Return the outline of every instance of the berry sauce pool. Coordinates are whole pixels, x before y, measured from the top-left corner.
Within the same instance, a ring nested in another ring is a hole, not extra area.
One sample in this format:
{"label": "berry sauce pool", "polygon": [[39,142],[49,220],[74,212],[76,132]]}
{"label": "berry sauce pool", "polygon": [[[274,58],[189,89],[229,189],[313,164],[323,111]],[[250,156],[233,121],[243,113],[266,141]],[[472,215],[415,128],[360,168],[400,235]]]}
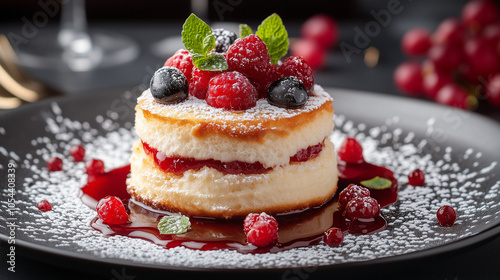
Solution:
{"label": "berry sauce pool", "polygon": [[[346,234],[370,234],[386,229],[386,220],[381,215],[366,221],[346,219],[338,209],[337,197],[333,198],[323,206],[309,209],[297,213],[274,215],[279,223],[278,240],[275,244],[266,247],[260,248],[246,242],[246,238],[243,228],[243,219],[232,219],[228,220],[220,219],[190,217],[191,229],[184,234],[172,235],[161,235],[156,226],[162,217],[171,213],[155,210],[131,199],[126,190],[126,179],[131,170],[129,165],[102,174],[89,176],[88,182],[81,190],[81,200],[94,210],[100,198],[110,195],[116,196],[122,199],[129,214],[129,221],[121,225],[106,225],[96,216],[91,222],[91,227],[101,232],[107,236],[119,235],[147,240],[165,248],[171,248],[180,246],[203,251],[224,249],[235,250],[241,253],[257,253],[278,252],[294,248],[311,246],[317,244],[322,240],[324,231],[332,227],[338,227]],[[338,193],[350,183],[358,184],[363,180],[379,176],[391,180],[392,186],[388,189],[377,191],[372,190],[372,196],[380,201],[381,206],[385,207],[397,201],[397,181],[388,169],[364,162],[360,164],[348,164],[339,161],[339,173],[340,177]]]}

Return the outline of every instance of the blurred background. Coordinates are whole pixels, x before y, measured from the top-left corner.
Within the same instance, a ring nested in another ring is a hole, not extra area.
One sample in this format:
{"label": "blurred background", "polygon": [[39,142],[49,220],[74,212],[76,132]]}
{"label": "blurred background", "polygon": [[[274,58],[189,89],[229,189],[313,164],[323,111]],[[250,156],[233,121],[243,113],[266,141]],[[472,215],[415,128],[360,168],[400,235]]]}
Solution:
{"label": "blurred background", "polygon": [[[265,17],[275,12],[282,17],[291,38],[301,37],[300,29],[305,20],[318,13],[323,13],[330,16],[338,23],[339,29],[338,43],[329,49],[324,58],[324,65],[315,72],[316,83],[326,86],[354,89],[391,94],[401,94],[393,85],[392,74],[396,66],[406,59],[400,47],[400,41],[405,32],[414,27],[422,27],[433,31],[441,21],[449,17],[459,17],[466,0],[452,0],[434,1],[430,0],[412,1],[364,0],[274,1],[223,0],[205,1],[201,0],[187,1],[161,1],[145,0],[140,2],[134,1],[100,1],[90,0],[85,3],[88,21],[88,30],[103,30],[123,35],[133,40],[139,47],[139,55],[127,64],[84,72],[60,71],[50,67],[43,69],[29,67],[25,68],[34,78],[69,95],[119,87],[132,87],[144,83],[153,70],[158,68],[169,56],[167,48],[160,50],[159,41],[174,36],[179,36],[183,22],[192,11],[211,24],[234,22],[238,23],[245,22],[255,29]],[[55,0],[2,0],[0,15],[0,33],[22,35],[27,30],[34,33],[33,39],[38,39],[47,33],[54,32],[59,28],[60,18],[60,4]],[[376,20],[372,14],[388,10],[389,5],[395,5],[399,13],[390,15],[387,22],[368,37],[368,42],[346,57],[339,46],[341,42],[355,47],[356,28],[364,30],[368,22]],[[365,64],[364,51],[372,46],[376,52],[370,67]],[[31,38],[14,44],[16,51],[34,47]],[[55,11],[52,16],[46,10]],[[199,10],[207,11],[200,15]]]}

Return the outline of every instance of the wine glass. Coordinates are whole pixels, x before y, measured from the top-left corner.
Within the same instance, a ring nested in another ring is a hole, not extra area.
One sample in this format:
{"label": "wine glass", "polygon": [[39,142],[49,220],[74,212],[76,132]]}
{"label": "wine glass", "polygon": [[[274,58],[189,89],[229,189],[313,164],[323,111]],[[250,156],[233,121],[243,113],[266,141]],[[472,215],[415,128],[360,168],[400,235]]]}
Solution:
{"label": "wine glass", "polygon": [[52,30],[40,29],[38,34],[29,40],[28,44],[17,47],[17,52],[19,59],[21,65],[34,68],[68,70],[79,72],[89,71],[98,68],[115,66],[129,62],[135,59],[139,53],[139,47],[134,41],[125,36],[108,32],[98,31],[88,32],[85,5],[85,0],[70,0],[61,4],[61,20],[59,29],[55,32]]}
{"label": "wine glass", "polygon": [[[215,22],[211,23],[209,20],[209,15],[208,11],[209,7],[209,0],[191,0],[190,3],[191,8],[191,12],[208,24],[214,29],[217,28],[221,28],[233,31],[237,34],[238,30],[238,24],[234,23],[224,22]],[[153,44],[150,50],[157,56],[165,58],[169,57],[174,54],[177,50],[185,48],[182,42],[182,38],[179,34],[178,36],[171,36],[163,39]]]}

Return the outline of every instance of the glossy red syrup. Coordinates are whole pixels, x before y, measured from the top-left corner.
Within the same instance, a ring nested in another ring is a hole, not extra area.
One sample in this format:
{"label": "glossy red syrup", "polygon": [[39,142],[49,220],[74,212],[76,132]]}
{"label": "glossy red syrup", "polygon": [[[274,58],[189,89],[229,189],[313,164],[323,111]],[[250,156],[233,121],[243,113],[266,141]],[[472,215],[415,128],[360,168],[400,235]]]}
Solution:
{"label": "glossy red syrup", "polygon": [[398,183],[392,171],[384,167],[368,163],[364,160],[360,163],[347,163],[344,161],[338,160],[339,180],[338,184],[340,190],[336,191],[339,192],[350,184],[353,183],[359,185],[361,181],[372,179],[377,176],[388,179],[392,182],[391,187],[386,189],[380,190],[370,189],[371,197],[375,198],[379,203],[381,207],[386,207],[397,201]]}
{"label": "glossy red syrup", "polygon": [[[198,170],[206,166],[210,167],[227,174],[258,174],[265,173],[273,168],[265,168],[260,162],[248,163],[239,161],[223,162],[213,159],[201,160],[197,160],[193,158],[172,157],[168,157],[164,154],[153,148],[146,143],[142,141],[143,148],[146,154],[153,157],[155,164],[162,170],[180,175],[189,170]],[[323,147],[323,143],[321,143],[309,147],[298,152],[297,154],[290,158],[290,162],[304,162],[319,155]]]}
{"label": "glossy red syrup", "polygon": [[[340,228],[344,234],[370,234],[386,229],[386,221],[380,216],[366,220],[347,220],[338,209],[337,197],[333,198],[323,206],[309,209],[294,214],[283,214],[275,216],[279,224],[278,235],[278,240],[275,244],[261,248],[247,243],[243,227],[243,219],[232,219],[228,220],[204,218],[190,218],[191,228],[187,233],[176,235],[161,235],[157,229],[157,223],[162,217],[171,213],[155,210],[132,200],[126,191],[126,179],[130,171],[130,166],[125,166],[106,173],[90,176],[88,183],[82,188],[81,197],[83,202],[94,209],[99,200],[108,195],[120,196],[129,213],[129,221],[121,225],[106,225],[96,216],[91,222],[91,226],[107,236],[119,235],[147,240],[165,248],[171,248],[179,246],[199,250],[217,250],[222,249],[235,250],[242,253],[256,253],[279,252],[294,248],[311,246],[317,244],[322,240],[324,232],[332,227]],[[398,197],[392,192],[397,190],[397,182],[390,171],[384,168],[366,163],[353,165],[340,162],[339,167],[341,171],[341,184],[346,186],[350,183],[359,184],[360,180],[370,179],[376,176],[384,177],[389,179],[394,183],[389,191],[381,192],[377,194],[379,200],[384,202],[385,206]],[[339,186],[339,193],[343,186]]]}

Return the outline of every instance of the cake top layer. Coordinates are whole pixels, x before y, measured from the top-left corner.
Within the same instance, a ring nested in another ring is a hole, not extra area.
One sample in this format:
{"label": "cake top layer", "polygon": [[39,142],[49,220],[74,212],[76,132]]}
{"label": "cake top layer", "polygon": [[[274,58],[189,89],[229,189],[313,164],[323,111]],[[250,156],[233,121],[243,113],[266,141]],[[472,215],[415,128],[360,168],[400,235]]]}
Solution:
{"label": "cake top layer", "polygon": [[266,99],[259,99],[255,107],[242,111],[236,111],[226,110],[222,108],[216,108],[208,105],[206,101],[192,96],[181,102],[168,105],[156,102],[148,88],[138,99],[138,104],[142,110],[148,111],[153,114],[167,118],[186,119],[193,119],[223,123],[229,123],[233,124],[238,123],[253,122],[258,119],[262,122],[269,121],[277,121],[283,119],[292,118],[301,114],[319,109],[323,104],[333,101],[331,97],[320,85],[314,85],[314,93],[310,95],[306,104],[302,107],[298,109],[287,109],[271,105]]}

